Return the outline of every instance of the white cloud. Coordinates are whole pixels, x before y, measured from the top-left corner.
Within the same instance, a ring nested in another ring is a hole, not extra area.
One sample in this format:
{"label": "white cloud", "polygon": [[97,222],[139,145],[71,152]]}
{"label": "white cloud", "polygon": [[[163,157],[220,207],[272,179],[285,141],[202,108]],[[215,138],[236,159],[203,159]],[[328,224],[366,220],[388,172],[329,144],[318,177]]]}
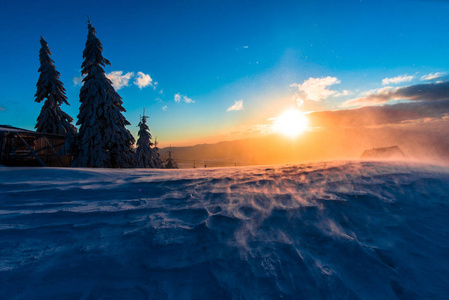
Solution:
{"label": "white cloud", "polygon": [[339,97],[346,96],[350,94],[348,90],[344,90],[341,92],[339,92],[334,95],[335,97]]}
{"label": "white cloud", "polygon": [[183,96],[183,99],[185,103],[195,103],[195,101],[190,98],[186,96]]}
{"label": "white cloud", "polygon": [[311,77],[303,82],[302,84],[297,84],[295,83],[290,86],[297,87],[301,97],[301,101],[310,100],[315,101],[319,101],[325,99],[330,96],[335,94],[338,92],[331,90],[327,87],[335,84],[339,84],[340,82],[336,77],[332,77],[328,76],[323,78],[313,78]]}
{"label": "white cloud", "polygon": [[227,111],[238,111],[243,109],[243,100],[237,100],[239,101],[234,101],[235,103],[231,107],[227,108],[226,112]]}
{"label": "white cloud", "polygon": [[391,78],[384,78],[382,81],[382,85],[396,84],[404,82],[409,82],[413,80],[414,76],[410,75],[403,75],[399,76]]}
{"label": "white cloud", "polygon": [[360,93],[359,98],[349,100],[344,102],[340,107],[359,107],[375,105],[382,104],[388,101],[387,97],[383,97],[395,92],[399,88],[395,88],[388,86],[381,88],[377,89],[373,89]]}
{"label": "white cloud", "polygon": [[191,104],[189,103],[195,103],[195,101],[188,97],[184,95],[182,95],[179,93],[178,93],[174,95],[174,101],[179,103],[182,99],[185,103]]}
{"label": "white cloud", "polygon": [[432,73],[425,75],[423,75],[420,79],[423,81],[427,81],[441,78],[441,77],[447,73],[443,72],[435,72],[437,73]]}
{"label": "white cloud", "polygon": [[163,106],[162,109],[164,111],[166,111],[168,107],[167,106]]}
{"label": "white cloud", "polygon": [[304,103],[304,101],[298,93],[296,93],[292,95],[291,98],[292,101],[296,101],[296,102],[298,106],[302,106]]}
{"label": "white cloud", "polygon": [[75,86],[79,86],[77,85],[81,86],[82,85],[82,81],[85,77],[85,75],[81,75],[83,76],[75,77],[73,78],[73,82]]}
{"label": "white cloud", "polygon": [[149,74],[146,74],[142,72],[137,72],[137,77],[134,82],[134,84],[138,86],[141,89],[148,86],[152,86],[155,88],[157,84],[157,82],[153,83],[153,79],[151,78]]}
{"label": "white cloud", "polygon": [[106,74],[106,76],[110,81],[111,79],[112,84],[116,90],[118,90],[126,86],[129,86],[129,82],[131,78],[131,77],[135,76],[133,72],[129,72],[123,75],[123,71],[113,71],[111,72]]}
{"label": "white cloud", "polygon": [[[125,73],[122,71],[113,71],[105,75],[110,81],[111,79],[112,84],[116,90],[126,87],[130,85],[130,80],[133,79],[135,80],[131,83],[142,89],[148,86],[152,86],[155,90],[158,84],[158,83],[153,80],[150,75],[139,71],[136,75],[134,72]],[[82,85],[82,81],[86,76],[81,76],[79,77],[74,77],[73,82],[75,86]],[[158,93],[163,94],[162,89]]]}

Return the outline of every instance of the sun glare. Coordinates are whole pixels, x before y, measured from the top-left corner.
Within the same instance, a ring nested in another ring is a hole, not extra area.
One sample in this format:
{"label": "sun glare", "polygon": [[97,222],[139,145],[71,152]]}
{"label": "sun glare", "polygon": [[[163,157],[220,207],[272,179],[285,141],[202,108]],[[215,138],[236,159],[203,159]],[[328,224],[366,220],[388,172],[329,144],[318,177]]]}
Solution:
{"label": "sun glare", "polygon": [[276,120],[274,126],[275,131],[282,134],[292,138],[296,137],[304,131],[306,130],[307,126],[307,119],[305,115],[301,112],[295,109],[289,109],[280,115]]}

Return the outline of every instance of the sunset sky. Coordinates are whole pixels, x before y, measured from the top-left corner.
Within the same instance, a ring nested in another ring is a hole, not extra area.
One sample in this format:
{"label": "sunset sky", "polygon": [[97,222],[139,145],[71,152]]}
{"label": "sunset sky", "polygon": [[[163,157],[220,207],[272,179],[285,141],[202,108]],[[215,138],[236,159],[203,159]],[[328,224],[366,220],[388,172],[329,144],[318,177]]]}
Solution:
{"label": "sunset sky", "polygon": [[[87,32],[87,14],[96,30],[104,48],[103,55],[112,63],[104,69],[124,100],[125,115],[132,124],[127,128],[136,136],[139,117],[145,107],[152,135],[158,138],[161,146],[181,145],[237,139],[269,132],[277,117],[291,107],[308,114],[311,120],[322,120],[316,123],[310,122],[310,131],[336,118],[349,126],[376,126],[433,119],[449,121],[449,46],[449,1],[437,1],[200,1],[186,1],[1,1],[0,6],[0,52],[1,58],[0,123],[30,129],[34,128],[42,104],[34,103],[39,64],[40,35],[46,39],[66,90],[70,106],[60,107],[76,120],[79,108],[80,69]],[[361,111],[384,109],[391,112],[380,121],[362,124],[368,120],[354,117]],[[395,105],[349,111],[371,105]],[[329,113],[336,110],[347,111]]]}

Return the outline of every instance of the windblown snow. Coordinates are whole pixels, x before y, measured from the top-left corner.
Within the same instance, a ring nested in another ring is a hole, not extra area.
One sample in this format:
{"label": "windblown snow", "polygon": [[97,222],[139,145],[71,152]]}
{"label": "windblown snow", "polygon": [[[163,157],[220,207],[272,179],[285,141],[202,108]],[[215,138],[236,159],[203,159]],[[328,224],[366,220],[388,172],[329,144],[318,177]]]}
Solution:
{"label": "windblown snow", "polygon": [[315,164],[193,170],[153,170],[139,169],[117,170],[94,169],[0,168],[0,299],[330,299],[443,299],[449,295],[449,168],[427,164],[341,161]]}

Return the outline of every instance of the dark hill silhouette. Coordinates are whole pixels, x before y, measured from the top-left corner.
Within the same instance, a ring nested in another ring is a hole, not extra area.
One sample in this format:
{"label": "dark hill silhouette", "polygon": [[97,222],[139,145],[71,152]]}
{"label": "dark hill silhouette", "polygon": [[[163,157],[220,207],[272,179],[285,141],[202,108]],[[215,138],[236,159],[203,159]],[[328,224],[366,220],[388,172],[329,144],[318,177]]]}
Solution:
{"label": "dark hill silhouette", "polygon": [[[449,161],[449,131],[445,128],[447,121],[436,124],[426,124],[418,126],[411,126],[409,130],[400,127],[362,128],[338,128],[311,132],[306,132],[295,140],[274,134],[260,137],[221,142],[213,144],[202,144],[186,147],[171,147],[174,157],[178,159],[202,161],[221,161],[234,162],[238,164],[279,164],[342,159],[359,159],[361,153],[367,149],[386,147],[393,145],[400,145],[405,154],[411,158],[426,158],[436,160]],[[165,148],[160,150],[162,158],[166,157],[169,148]]]}

